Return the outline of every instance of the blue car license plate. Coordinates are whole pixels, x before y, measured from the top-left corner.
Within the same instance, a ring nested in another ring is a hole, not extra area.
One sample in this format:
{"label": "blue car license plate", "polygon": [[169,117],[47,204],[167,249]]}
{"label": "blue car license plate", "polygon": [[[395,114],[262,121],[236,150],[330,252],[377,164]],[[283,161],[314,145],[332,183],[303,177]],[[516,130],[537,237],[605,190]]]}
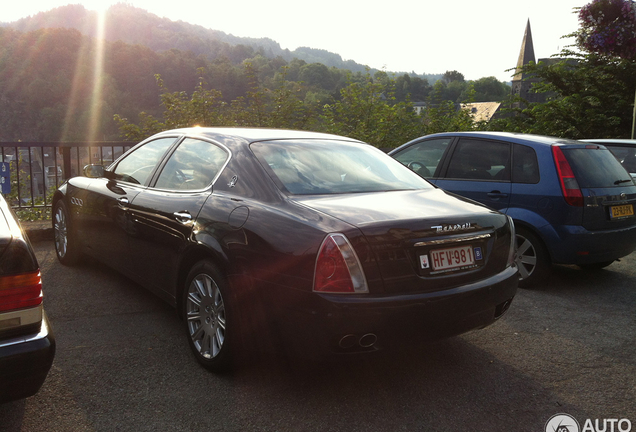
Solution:
{"label": "blue car license plate", "polygon": [[633,206],[632,204],[626,204],[628,205],[612,206],[610,208],[610,216],[612,219],[632,216],[634,215]]}

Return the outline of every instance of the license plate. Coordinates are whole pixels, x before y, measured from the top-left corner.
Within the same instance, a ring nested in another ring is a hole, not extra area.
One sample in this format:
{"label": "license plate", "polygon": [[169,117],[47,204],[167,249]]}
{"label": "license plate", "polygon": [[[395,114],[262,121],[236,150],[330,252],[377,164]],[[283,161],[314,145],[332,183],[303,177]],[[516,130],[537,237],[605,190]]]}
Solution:
{"label": "license plate", "polygon": [[430,252],[430,263],[434,271],[440,270],[444,270],[473,265],[475,264],[475,258],[472,246],[463,246],[461,247],[450,248],[444,249],[434,250]]}
{"label": "license plate", "polygon": [[632,203],[627,205],[613,206],[610,207],[610,216],[612,219],[626,217],[635,215],[634,214],[633,207]]}

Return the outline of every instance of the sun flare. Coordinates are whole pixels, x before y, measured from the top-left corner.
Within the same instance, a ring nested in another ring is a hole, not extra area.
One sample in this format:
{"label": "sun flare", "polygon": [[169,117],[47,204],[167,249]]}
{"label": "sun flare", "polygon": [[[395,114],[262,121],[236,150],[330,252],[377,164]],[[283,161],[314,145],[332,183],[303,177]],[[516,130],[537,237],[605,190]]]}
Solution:
{"label": "sun flare", "polygon": [[101,14],[103,14],[114,4],[118,1],[99,0],[94,0],[92,1],[88,1],[84,2],[86,9],[93,10]]}

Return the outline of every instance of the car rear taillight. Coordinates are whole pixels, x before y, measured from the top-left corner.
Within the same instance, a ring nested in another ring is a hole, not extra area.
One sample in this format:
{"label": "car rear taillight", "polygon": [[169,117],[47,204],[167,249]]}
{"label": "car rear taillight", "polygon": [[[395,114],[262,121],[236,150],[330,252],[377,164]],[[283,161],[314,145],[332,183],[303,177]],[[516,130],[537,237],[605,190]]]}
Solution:
{"label": "car rear taillight", "polygon": [[347,239],[343,234],[329,234],[325,239],[320,247],[316,262],[314,278],[314,291],[328,293],[367,293],[368,289],[366,281],[361,265],[353,248]]}
{"label": "car rear taillight", "polygon": [[567,203],[572,206],[583,207],[583,197],[577,181],[572,169],[564,154],[560,147],[553,145],[552,150],[556,166],[563,195]]}
{"label": "car rear taillight", "polygon": [[39,269],[38,271],[14,275],[0,276],[0,312],[29,308],[42,304],[42,290],[41,275]]}

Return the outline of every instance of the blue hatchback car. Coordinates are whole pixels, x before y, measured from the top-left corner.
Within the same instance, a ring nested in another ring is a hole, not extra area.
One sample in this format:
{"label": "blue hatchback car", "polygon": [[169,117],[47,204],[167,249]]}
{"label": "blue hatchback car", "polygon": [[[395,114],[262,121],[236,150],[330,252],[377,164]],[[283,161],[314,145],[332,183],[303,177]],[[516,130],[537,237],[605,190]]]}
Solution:
{"label": "blue hatchback car", "polygon": [[424,136],[404,144],[389,153],[393,157],[439,187],[482,203],[512,217],[517,230],[517,244],[516,261],[519,268],[520,286],[526,287],[539,284],[548,276],[552,264],[574,264],[586,269],[599,269],[632,252],[636,247],[636,217],[633,210],[636,200],[636,183],[608,149],[601,145],[551,137],[499,132],[455,132]]}

